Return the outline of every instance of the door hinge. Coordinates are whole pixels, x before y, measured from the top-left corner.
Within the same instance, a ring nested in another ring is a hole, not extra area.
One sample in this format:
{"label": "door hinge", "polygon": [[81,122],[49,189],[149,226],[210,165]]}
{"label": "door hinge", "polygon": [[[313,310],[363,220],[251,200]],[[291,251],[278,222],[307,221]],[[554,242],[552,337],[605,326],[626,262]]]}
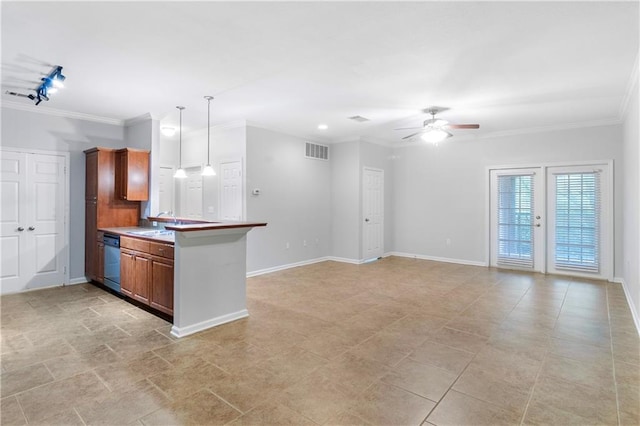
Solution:
{"label": "door hinge", "polygon": [[67,268],[65,265],[63,268],[63,274],[66,275],[67,273]]}

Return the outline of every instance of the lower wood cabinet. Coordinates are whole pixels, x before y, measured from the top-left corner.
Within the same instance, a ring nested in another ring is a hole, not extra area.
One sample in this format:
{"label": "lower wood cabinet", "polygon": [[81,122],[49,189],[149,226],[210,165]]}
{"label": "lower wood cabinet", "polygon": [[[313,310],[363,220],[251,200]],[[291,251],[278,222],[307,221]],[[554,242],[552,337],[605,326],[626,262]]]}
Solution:
{"label": "lower wood cabinet", "polygon": [[[158,243],[127,237],[121,237],[120,243],[121,292],[125,295],[167,314],[173,315],[173,294],[174,272],[173,249],[171,245]],[[155,255],[158,253],[172,258]]]}

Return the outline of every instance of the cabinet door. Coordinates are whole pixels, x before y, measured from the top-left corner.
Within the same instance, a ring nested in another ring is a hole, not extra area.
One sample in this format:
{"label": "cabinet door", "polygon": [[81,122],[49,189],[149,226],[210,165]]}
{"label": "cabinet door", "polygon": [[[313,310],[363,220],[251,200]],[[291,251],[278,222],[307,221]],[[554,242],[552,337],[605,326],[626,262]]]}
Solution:
{"label": "cabinet door", "polygon": [[135,257],[135,253],[125,249],[121,249],[120,254],[120,275],[121,293],[131,297],[133,296],[136,276]]}
{"label": "cabinet door", "polygon": [[100,283],[104,283],[104,243],[97,240],[96,261],[97,268],[96,273],[96,281]]}
{"label": "cabinet door", "polygon": [[116,183],[115,187],[116,193],[116,198],[129,201],[144,201],[148,200],[149,184],[149,151],[140,151],[129,149],[116,150]]}
{"label": "cabinet door", "polygon": [[173,261],[164,259],[152,258],[151,281],[151,295],[150,306],[169,315],[173,315],[173,299],[174,269]]}
{"label": "cabinet door", "polygon": [[133,292],[133,298],[146,304],[149,304],[150,282],[151,275],[150,272],[151,263],[150,259],[139,253],[136,253],[135,258],[135,282]]}
{"label": "cabinet door", "polygon": [[86,170],[85,193],[85,198],[87,201],[92,200],[96,200],[98,193],[98,151],[94,151],[86,154]]}

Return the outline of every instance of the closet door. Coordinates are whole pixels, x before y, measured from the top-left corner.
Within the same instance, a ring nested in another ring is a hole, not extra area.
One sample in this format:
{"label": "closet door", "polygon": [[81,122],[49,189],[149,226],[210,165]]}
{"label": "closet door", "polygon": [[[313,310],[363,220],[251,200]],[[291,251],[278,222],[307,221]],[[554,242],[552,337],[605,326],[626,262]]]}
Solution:
{"label": "closet door", "polygon": [[65,218],[65,158],[61,156],[9,151],[3,150],[0,173],[2,189],[1,224],[1,234],[2,254],[0,280],[3,294],[38,288],[64,284],[66,280],[66,251],[64,246]]}

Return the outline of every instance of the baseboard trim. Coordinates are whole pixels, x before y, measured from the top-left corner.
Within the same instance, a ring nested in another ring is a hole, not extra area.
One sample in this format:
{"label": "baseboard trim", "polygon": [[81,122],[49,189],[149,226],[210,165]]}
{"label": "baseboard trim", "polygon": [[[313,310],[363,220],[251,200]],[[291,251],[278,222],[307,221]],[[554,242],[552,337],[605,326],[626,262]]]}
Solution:
{"label": "baseboard trim", "polygon": [[293,268],[301,266],[305,266],[330,260],[332,260],[327,257],[322,257],[298,262],[289,264],[280,265],[273,267],[247,272],[246,277],[248,278],[275,272]]}
{"label": "baseboard trim", "polygon": [[621,284],[624,292],[627,303],[631,312],[634,323],[637,331],[640,336],[640,317],[631,297],[630,298],[630,293],[628,287],[624,278],[620,277],[614,277],[613,282]]}
{"label": "baseboard trim", "polygon": [[486,267],[489,265],[485,262],[460,259],[457,259],[440,257],[407,253],[399,252],[389,252],[388,255],[408,258],[413,258],[423,260],[427,260],[447,263],[451,263],[470,266],[477,266]]}
{"label": "baseboard trim", "polygon": [[350,264],[359,265],[366,262],[362,260],[347,258],[331,256],[329,256],[324,259],[328,261],[333,261],[342,263],[346,263]]}
{"label": "baseboard trim", "polygon": [[74,285],[88,283],[91,281],[85,277],[76,277],[78,278],[74,278],[70,279],[68,285]]}
{"label": "baseboard trim", "polygon": [[224,315],[185,327],[181,328],[173,325],[170,333],[174,336],[180,338],[214,327],[220,325],[250,316],[247,309]]}

